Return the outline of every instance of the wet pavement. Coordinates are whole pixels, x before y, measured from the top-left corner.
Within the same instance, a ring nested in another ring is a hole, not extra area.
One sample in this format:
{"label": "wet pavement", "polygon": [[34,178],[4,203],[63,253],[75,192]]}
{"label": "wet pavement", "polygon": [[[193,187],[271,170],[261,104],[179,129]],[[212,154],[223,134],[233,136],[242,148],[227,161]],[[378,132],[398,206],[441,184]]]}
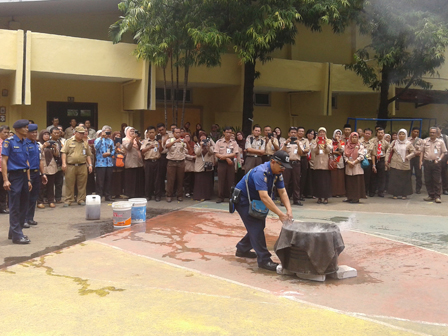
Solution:
{"label": "wet pavement", "polygon": [[[340,226],[346,247],[339,259],[339,264],[352,266],[358,270],[358,277],[344,280],[328,280],[323,283],[312,282],[259,269],[254,259],[235,258],[235,245],[245,232],[238,215],[226,212],[226,204],[218,205],[212,202],[194,203],[190,207],[160,215],[143,223],[4,269],[0,273],[0,305],[7,308],[0,316],[0,322],[6,334],[64,334],[83,335],[88,333],[164,335],[188,334],[193,335],[277,335],[281,334],[314,335],[325,333],[331,335],[448,335],[448,292],[448,259],[446,239],[448,232],[447,217],[400,213],[373,213],[361,206],[340,210],[330,207],[315,207],[309,201],[304,208],[294,207],[294,217],[298,220],[314,222],[335,222]],[[279,221],[269,218],[266,230],[268,248],[271,252],[281,228]],[[9,318],[21,312],[26,304],[27,318],[18,328]],[[83,230],[99,233],[103,228],[90,223]]]}

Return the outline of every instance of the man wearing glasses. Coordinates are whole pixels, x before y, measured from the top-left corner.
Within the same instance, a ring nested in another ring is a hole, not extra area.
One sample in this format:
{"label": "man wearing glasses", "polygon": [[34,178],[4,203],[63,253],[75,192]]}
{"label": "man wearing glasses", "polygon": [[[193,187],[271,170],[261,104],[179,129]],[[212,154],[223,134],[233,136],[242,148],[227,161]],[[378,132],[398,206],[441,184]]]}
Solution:
{"label": "man wearing glasses", "polygon": [[[251,206],[248,195],[251,200],[261,200],[268,209],[278,215],[279,219],[283,222],[288,220],[292,220],[292,211],[290,203],[283,180],[282,172],[286,169],[291,169],[292,167],[289,163],[289,155],[285,152],[280,150],[274,153],[271,160],[254,168],[237,184],[236,189],[241,191],[239,201],[235,206],[246,228],[247,233],[236,246],[236,256],[246,258],[257,258],[258,267],[272,271],[276,271],[277,264],[271,260],[271,254],[267,249],[264,231],[266,220],[253,217],[248,213]],[[281,200],[287,210],[286,214],[281,211],[272,200],[272,191],[275,184]],[[256,252],[251,252],[252,247]],[[247,188],[246,185],[246,177],[247,179]]]}
{"label": "man wearing glasses", "polygon": [[111,138],[111,127],[107,125],[102,127],[102,131],[99,138],[96,139],[94,143],[95,153],[96,185],[96,194],[101,197],[105,197],[105,201],[112,201],[110,193],[110,189],[112,181],[113,165],[112,157],[115,155],[115,147],[112,139]]}

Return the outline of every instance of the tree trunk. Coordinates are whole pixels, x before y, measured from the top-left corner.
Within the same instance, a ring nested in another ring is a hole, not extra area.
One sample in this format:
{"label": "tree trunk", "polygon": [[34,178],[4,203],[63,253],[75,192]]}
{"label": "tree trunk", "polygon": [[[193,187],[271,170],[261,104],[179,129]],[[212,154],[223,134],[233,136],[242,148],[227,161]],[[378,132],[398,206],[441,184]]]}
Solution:
{"label": "tree trunk", "polygon": [[182,111],[181,123],[181,127],[183,127],[185,122],[185,108],[187,93],[188,78],[189,72],[189,66],[187,63],[185,66],[184,83],[183,92]]}
{"label": "tree trunk", "polygon": [[167,128],[167,88],[166,71],[166,64],[163,68],[163,72],[164,86],[164,119],[165,125]]}
{"label": "tree trunk", "polygon": [[[173,58],[173,54],[171,54],[171,60],[170,58],[171,64],[171,96],[172,114],[172,123],[176,122],[175,121],[174,101],[174,94],[175,90],[174,83],[174,77]],[[170,129],[170,125],[166,125],[166,127],[169,131]]]}
{"label": "tree trunk", "polygon": [[[380,100],[378,114],[378,119],[389,119],[389,110],[388,112],[389,99],[390,77],[389,70],[390,69],[385,66],[383,66],[382,73],[382,79],[380,89]],[[385,129],[387,125],[387,121],[378,121],[377,124],[378,125]]]}
{"label": "tree trunk", "polygon": [[243,111],[242,130],[245,135],[246,136],[250,135],[252,131],[252,125],[254,105],[253,97],[254,95],[255,68],[256,63],[255,61],[252,63],[245,63],[244,74],[244,84],[243,107]]}
{"label": "tree trunk", "polygon": [[178,101],[179,83],[179,64],[178,66],[179,61],[179,57],[177,54],[176,61],[176,79],[175,98],[175,121],[172,123],[174,123],[179,127],[183,127],[178,125]]}

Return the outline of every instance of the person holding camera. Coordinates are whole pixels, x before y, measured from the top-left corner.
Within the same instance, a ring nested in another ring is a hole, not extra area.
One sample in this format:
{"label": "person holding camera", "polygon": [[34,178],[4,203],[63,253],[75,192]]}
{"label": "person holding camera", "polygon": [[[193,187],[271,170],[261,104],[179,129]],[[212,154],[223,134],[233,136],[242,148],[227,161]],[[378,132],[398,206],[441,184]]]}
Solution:
{"label": "person holding camera", "polygon": [[151,200],[153,195],[154,195],[156,203],[161,200],[161,185],[159,181],[160,177],[160,170],[161,146],[156,136],[156,130],[154,126],[149,126],[146,131],[147,137],[146,139],[142,141],[141,148],[142,154],[144,159],[145,181],[145,193],[147,200]]}
{"label": "person holding camera", "polygon": [[196,156],[195,165],[193,199],[198,201],[209,200],[212,198],[214,190],[214,182],[213,178],[215,157],[214,152],[214,145],[213,140],[207,138],[206,132],[201,130],[198,134],[198,143],[194,147],[194,152]]}
{"label": "person holding camera", "polygon": [[113,165],[112,157],[115,155],[115,147],[112,139],[111,138],[111,126],[104,125],[99,136],[94,142],[95,154],[96,187],[96,194],[101,197],[105,196],[105,201],[112,201],[111,196],[110,190],[112,181]]}
{"label": "person holding camera", "polygon": [[131,198],[142,196],[143,195],[139,195],[138,185],[140,178],[140,170],[142,170],[143,164],[142,154],[140,150],[141,148],[141,144],[138,140],[138,134],[134,128],[129,126],[125,128],[126,137],[122,141],[122,146],[124,150],[126,155],[125,166],[125,183],[124,187],[125,195]]}
{"label": "person holding camera", "polygon": [[[58,167],[57,160],[60,156],[60,153],[58,145],[55,140],[50,140],[50,134],[46,129],[40,132],[38,140],[39,145],[41,154],[41,164],[43,164],[43,172],[46,176],[48,181],[46,185],[42,183],[37,203],[37,207],[41,209],[45,208],[44,202],[45,198],[48,201],[50,208],[55,208],[55,185],[56,175],[58,172]],[[54,129],[59,130],[56,128],[51,128]]]}
{"label": "person holding camera", "polygon": [[265,151],[265,153],[262,158],[263,163],[270,161],[271,156],[278,150],[280,149],[280,144],[278,139],[274,135],[270,126],[265,126],[264,129],[264,140],[266,144]]}
{"label": "person holding camera", "polygon": [[265,153],[266,143],[264,139],[261,135],[261,126],[257,124],[252,127],[252,134],[246,138],[246,146],[245,144],[246,157],[244,167],[246,172],[255,167],[262,164],[262,157]]}
{"label": "person holding camera", "polygon": [[301,174],[301,158],[303,151],[298,141],[297,132],[297,128],[291,126],[288,133],[289,138],[283,143],[282,151],[284,151],[288,154],[290,162],[292,169],[288,170],[285,170],[283,174],[285,187],[286,191],[293,196],[293,204],[296,205],[303,206],[300,200],[301,196],[300,184]]}
{"label": "person holding camera", "polygon": [[234,185],[235,181],[235,169],[234,160],[235,156],[239,154],[239,147],[235,140],[231,139],[234,130],[230,127],[226,127],[224,130],[224,138],[219,139],[216,143],[214,150],[216,156],[218,160],[218,199],[215,203],[222,203],[224,199],[230,197],[230,188]]}

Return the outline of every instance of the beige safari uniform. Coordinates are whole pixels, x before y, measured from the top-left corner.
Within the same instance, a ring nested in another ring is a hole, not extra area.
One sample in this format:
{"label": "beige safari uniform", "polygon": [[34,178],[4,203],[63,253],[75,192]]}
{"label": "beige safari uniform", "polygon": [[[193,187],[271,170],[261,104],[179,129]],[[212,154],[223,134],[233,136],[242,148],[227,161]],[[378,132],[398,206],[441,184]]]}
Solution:
{"label": "beige safari uniform", "polygon": [[141,144],[141,149],[145,149],[145,148],[150,146],[152,145],[156,146],[154,148],[147,151],[143,154],[144,158],[144,160],[158,160],[161,156],[160,146],[158,141],[156,139],[152,140],[148,139],[143,140]]}
{"label": "beige safari uniform", "polygon": [[66,194],[66,198],[65,203],[69,204],[75,201],[74,196],[75,182],[78,190],[77,201],[78,203],[86,201],[86,187],[88,175],[88,170],[86,169],[87,157],[92,155],[90,148],[86,141],[77,141],[74,137],[67,140],[60,152],[66,154],[66,161],[67,167],[65,172]]}
{"label": "beige safari uniform", "polygon": [[264,137],[264,141],[266,142],[265,149],[265,155],[270,156],[272,156],[275,152],[276,151],[274,145],[275,143],[280,149],[280,145],[278,139],[273,137],[270,140],[268,137]]}

